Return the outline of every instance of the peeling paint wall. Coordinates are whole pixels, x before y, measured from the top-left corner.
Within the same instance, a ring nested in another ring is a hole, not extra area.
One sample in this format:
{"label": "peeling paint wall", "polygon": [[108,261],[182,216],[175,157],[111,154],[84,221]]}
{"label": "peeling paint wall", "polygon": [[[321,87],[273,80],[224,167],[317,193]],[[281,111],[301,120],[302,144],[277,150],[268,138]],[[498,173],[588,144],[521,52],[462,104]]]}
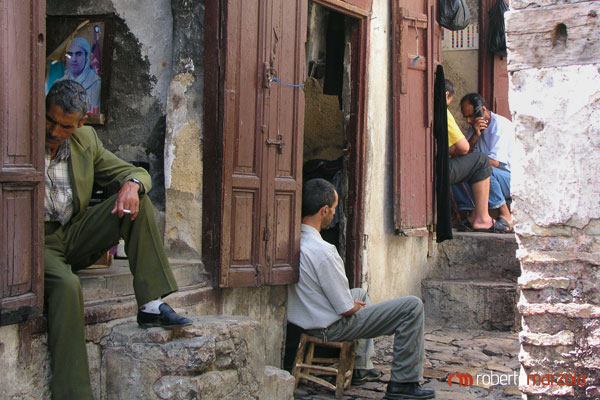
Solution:
{"label": "peeling paint wall", "polygon": [[[167,91],[171,76],[173,33],[173,22],[170,0],[50,0],[46,0],[47,15],[68,16],[85,15],[89,16],[111,14],[115,14],[115,36],[112,59],[102,61],[111,63],[107,119],[105,125],[95,127],[106,148],[127,161],[143,161],[149,163],[153,184],[153,188],[149,195],[157,209],[164,209],[163,156]],[[53,50],[52,38],[48,38],[49,51]],[[61,42],[64,38],[55,39]]]}
{"label": "peeling paint wall", "polygon": [[[565,398],[571,399],[600,398],[600,214],[600,3],[596,1],[582,1],[572,4],[562,1],[513,0],[511,4],[513,10],[506,14],[510,106],[516,129],[511,187],[514,203],[515,230],[519,246],[517,253],[521,266],[519,309],[522,319],[520,363],[521,367],[520,387],[525,399],[534,400]],[[585,385],[536,385],[527,383],[527,374],[575,374],[585,377]]]}
{"label": "peeling paint wall", "polygon": [[365,233],[369,237],[364,255],[363,279],[374,303],[405,295],[420,295],[421,280],[425,278],[429,270],[428,257],[428,238],[421,238],[396,236],[393,227],[392,176],[393,170],[391,94],[391,68],[390,64],[391,28],[390,24],[391,2],[384,0],[374,0],[371,19],[370,48],[368,71],[367,164],[365,211]]}
{"label": "peeling paint wall", "polygon": [[165,246],[168,253],[181,257],[200,258],[202,237],[202,141],[203,89],[204,71],[203,67],[204,45],[204,3],[181,0],[172,0],[173,14],[177,16],[174,23],[173,78],[169,86],[164,170],[165,180],[166,202]]}

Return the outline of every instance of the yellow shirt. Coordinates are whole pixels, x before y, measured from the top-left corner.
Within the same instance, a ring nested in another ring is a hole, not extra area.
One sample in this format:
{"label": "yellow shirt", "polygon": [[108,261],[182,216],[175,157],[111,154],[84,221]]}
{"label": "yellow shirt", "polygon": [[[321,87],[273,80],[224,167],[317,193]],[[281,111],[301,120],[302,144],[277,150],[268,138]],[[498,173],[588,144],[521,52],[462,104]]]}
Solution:
{"label": "yellow shirt", "polygon": [[465,137],[456,122],[450,110],[447,110],[448,130],[448,143],[449,147],[451,147],[461,140],[465,138]]}

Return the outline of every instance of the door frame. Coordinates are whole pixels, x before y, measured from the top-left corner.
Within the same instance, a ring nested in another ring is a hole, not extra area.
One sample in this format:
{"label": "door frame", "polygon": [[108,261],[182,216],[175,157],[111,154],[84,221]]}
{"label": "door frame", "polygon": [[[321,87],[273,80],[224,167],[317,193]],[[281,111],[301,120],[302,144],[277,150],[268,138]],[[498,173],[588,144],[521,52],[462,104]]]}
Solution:
{"label": "door frame", "polygon": [[351,287],[362,287],[363,251],[365,242],[364,227],[366,158],[366,135],[368,72],[369,50],[369,37],[371,9],[370,1],[368,1],[368,9],[349,4],[340,0],[312,0],[313,2],[357,20],[351,38],[353,52],[351,56],[351,98],[350,119],[347,124],[346,133],[351,156],[346,165],[348,176],[348,222],[346,234],[346,253],[345,272]]}

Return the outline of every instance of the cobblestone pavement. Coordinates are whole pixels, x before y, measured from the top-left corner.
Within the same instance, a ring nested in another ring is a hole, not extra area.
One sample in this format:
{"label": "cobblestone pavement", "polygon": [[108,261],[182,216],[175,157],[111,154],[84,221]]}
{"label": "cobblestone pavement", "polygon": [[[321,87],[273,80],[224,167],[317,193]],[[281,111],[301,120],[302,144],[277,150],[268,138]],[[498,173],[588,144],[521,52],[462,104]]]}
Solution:
{"label": "cobblestone pavement", "polygon": [[[517,333],[468,330],[470,331],[441,328],[430,328],[425,330],[425,340],[426,358],[424,368],[424,386],[435,388],[437,400],[504,399],[521,399],[518,387],[519,364],[518,359],[519,345]],[[352,386],[344,391],[343,399],[349,400],[360,399],[382,399],[387,385],[392,357],[393,336],[386,336],[375,339],[376,356],[373,360],[375,367],[384,373],[379,382],[370,382],[360,386]],[[294,394],[295,400],[302,400],[306,399],[317,400],[335,399],[334,393],[310,382],[300,384]],[[460,386],[458,377],[453,377],[451,387],[446,380],[454,372],[469,373],[474,377],[473,387]],[[498,380],[500,384],[494,385]]]}

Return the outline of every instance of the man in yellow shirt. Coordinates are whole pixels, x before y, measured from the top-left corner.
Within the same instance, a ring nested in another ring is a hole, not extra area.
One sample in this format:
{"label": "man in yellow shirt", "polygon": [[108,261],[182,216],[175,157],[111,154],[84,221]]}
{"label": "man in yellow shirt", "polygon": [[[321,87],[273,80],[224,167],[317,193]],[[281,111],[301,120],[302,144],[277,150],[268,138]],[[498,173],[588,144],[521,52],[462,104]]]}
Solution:
{"label": "man in yellow shirt", "polygon": [[[491,168],[487,157],[483,153],[475,152],[469,153],[470,146],[448,108],[447,112],[448,126],[448,141],[450,158],[449,163],[449,180],[451,185],[460,184],[466,182],[470,184],[473,193],[474,207],[473,212],[467,217],[467,221],[463,222],[467,228],[477,232],[504,232],[511,229],[493,220],[488,213]],[[446,79],[446,95],[447,105],[451,104],[454,94],[453,82]]]}

